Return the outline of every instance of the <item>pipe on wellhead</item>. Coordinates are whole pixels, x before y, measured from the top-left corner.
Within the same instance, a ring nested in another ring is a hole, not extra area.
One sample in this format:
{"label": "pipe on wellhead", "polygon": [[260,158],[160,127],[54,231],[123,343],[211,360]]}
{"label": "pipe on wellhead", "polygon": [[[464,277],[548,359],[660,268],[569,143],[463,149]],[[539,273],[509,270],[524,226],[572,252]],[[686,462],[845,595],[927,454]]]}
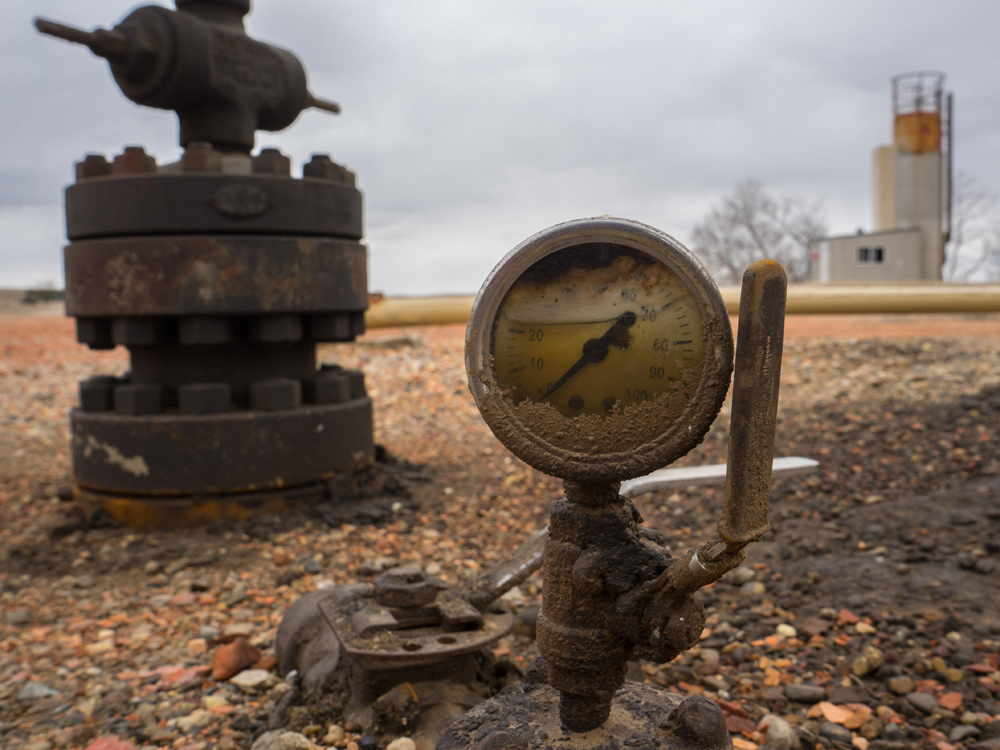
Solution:
{"label": "pipe on wellhead", "polygon": [[[1000,313],[1000,284],[955,285],[947,284],[867,285],[822,285],[800,284],[788,286],[786,314],[893,314],[926,313]],[[366,315],[366,328],[377,328],[467,323],[475,296],[453,296],[385,298],[372,304]],[[739,312],[740,286],[719,288],[730,314],[735,315]]]}

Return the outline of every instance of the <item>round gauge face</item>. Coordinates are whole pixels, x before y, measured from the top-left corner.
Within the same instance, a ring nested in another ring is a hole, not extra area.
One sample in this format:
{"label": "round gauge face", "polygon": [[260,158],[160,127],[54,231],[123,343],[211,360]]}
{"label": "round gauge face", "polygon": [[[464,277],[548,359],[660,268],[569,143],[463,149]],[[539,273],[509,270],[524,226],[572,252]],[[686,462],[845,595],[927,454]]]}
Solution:
{"label": "round gauge face", "polygon": [[689,400],[704,358],[701,311],[696,299],[676,273],[650,256],[624,246],[604,243],[587,243],[560,250],[536,262],[508,289],[495,321],[490,341],[496,381],[516,406],[529,401],[549,404],[566,417],[623,413],[627,406],[656,400],[665,395],[678,402]]}
{"label": "round gauge face", "polygon": [[618,481],[662,468],[701,441],[725,398],[732,366],[732,332],[720,294],[701,264],[680,243],[650,227],[618,219],[594,219],[560,225],[529,239],[503,260],[485,284],[474,307],[467,337],[467,362],[471,388],[484,419],[510,451],[545,473],[579,481]]}

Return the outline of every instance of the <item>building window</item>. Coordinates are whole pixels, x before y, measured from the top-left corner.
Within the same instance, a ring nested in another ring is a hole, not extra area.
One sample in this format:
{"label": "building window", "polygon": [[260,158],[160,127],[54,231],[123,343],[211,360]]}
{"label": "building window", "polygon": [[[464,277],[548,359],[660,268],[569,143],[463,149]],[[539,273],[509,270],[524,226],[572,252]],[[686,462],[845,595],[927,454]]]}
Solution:
{"label": "building window", "polygon": [[871,263],[880,264],[884,264],[885,254],[884,248],[880,247],[859,247],[857,250],[857,259],[858,263],[866,264]]}

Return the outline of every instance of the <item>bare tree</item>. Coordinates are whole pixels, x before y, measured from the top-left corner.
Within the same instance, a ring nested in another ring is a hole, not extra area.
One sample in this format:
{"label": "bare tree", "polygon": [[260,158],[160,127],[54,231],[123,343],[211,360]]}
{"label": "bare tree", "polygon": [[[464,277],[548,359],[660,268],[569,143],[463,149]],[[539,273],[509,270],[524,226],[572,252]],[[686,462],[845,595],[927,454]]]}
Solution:
{"label": "bare tree", "polygon": [[952,208],[951,238],[946,247],[946,257],[942,272],[944,280],[954,282],[1000,279],[1000,201],[973,178],[959,171],[955,184]]}
{"label": "bare tree", "polygon": [[758,182],[750,180],[737,186],[732,193],[724,197],[692,231],[693,250],[714,274],[718,284],[738,284],[747,265],[764,258],[772,258],[783,265],[790,281],[803,281],[808,278],[810,243],[826,234],[826,226],[818,203],[807,203],[797,198],[773,196]]}

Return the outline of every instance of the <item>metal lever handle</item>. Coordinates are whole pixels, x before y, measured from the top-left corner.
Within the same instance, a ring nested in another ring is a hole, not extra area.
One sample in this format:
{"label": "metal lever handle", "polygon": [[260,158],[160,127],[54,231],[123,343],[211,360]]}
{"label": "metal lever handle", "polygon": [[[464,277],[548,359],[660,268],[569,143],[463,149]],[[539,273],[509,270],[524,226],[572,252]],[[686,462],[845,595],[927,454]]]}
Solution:
{"label": "metal lever handle", "polygon": [[743,560],[742,548],[759,539],[769,530],[768,514],[773,461],[775,426],[779,392],[787,285],[787,276],[782,266],[773,260],[766,259],[754,263],[745,270],[741,294],[732,404],[728,462],[723,512],[718,524],[720,539],[696,549],[676,585],[698,588],[716,579]]}
{"label": "metal lever handle", "polygon": [[544,549],[548,536],[548,525],[535,534],[512,553],[485,571],[473,581],[468,590],[469,601],[477,607],[484,607],[526,579],[541,567]]}
{"label": "metal lever handle", "polygon": [[311,94],[309,94],[308,106],[314,108],[336,114],[341,114],[341,108],[338,103],[320,99]]}
{"label": "metal lever handle", "polygon": [[772,260],[762,260],[751,265],[744,273],[740,305],[731,417],[727,478],[723,513],[718,525],[720,537],[729,545],[744,545],[760,539],[769,529],[768,517],[776,417],[779,393],[787,283],[787,277],[781,265]]}
{"label": "metal lever handle", "polygon": [[33,23],[39,32],[71,42],[88,46],[94,54],[109,59],[127,57],[129,44],[128,38],[119,32],[103,29],[97,29],[91,32],[41,18],[36,18]]}

